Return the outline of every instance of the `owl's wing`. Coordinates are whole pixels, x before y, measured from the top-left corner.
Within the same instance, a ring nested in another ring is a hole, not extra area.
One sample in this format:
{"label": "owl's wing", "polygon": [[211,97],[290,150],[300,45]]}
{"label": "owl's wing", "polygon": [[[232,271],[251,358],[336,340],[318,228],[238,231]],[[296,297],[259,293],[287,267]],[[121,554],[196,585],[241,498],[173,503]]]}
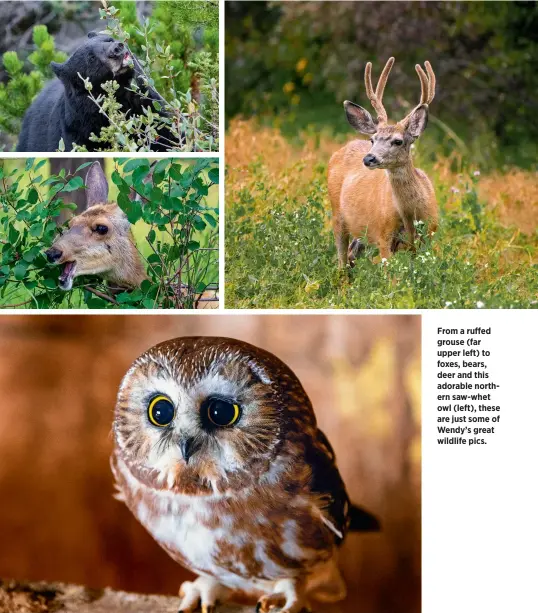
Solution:
{"label": "owl's wing", "polygon": [[306,459],[310,466],[312,471],[311,489],[312,493],[319,495],[323,503],[323,510],[329,521],[337,544],[341,543],[347,531],[378,531],[381,527],[376,517],[363,509],[351,504],[344,484],[336,464],[335,454],[327,438],[322,431],[318,429],[315,440],[307,453]]}

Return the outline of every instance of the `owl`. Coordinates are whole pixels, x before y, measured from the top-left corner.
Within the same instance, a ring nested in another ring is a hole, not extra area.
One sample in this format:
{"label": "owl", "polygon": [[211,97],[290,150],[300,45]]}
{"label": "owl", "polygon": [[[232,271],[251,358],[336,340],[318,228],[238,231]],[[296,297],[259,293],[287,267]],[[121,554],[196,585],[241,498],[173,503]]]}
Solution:
{"label": "owl", "polygon": [[139,357],[124,376],[119,390],[113,425],[114,447],[111,463],[119,496],[138,520],[174,560],[199,576],[196,580],[181,584],[179,613],[191,613],[201,608],[202,613],[215,613],[217,603],[246,597],[257,603],[256,612],[298,613],[311,610],[312,602],[335,602],[345,597],[345,585],[337,566],[338,549],[349,530],[367,531],[379,529],[376,517],[350,503],[329,441],[317,426],[312,404],[295,374],[273,354],[241,341],[214,337],[182,337],[158,344]]}

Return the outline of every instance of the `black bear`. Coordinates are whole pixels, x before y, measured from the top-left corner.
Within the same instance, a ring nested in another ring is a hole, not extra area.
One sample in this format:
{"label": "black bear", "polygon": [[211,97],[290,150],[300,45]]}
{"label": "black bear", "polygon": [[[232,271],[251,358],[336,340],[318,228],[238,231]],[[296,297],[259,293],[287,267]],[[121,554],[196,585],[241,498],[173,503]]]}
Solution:
{"label": "black bear", "polygon": [[[91,133],[99,135],[101,128],[108,125],[108,120],[90,98],[82,80],[77,73],[92,83],[92,94],[96,97],[103,92],[100,85],[107,81],[114,80],[120,85],[115,97],[122,106],[122,110],[141,115],[143,107],[151,105],[153,100],[163,100],[154,90],[145,91],[139,82],[144,96],[128,90],[132,79],[140,74],[136,60],[125,45],[109,36],[90,32],[86,42],[81,46],[62,64],[52,62],[51,66],[57,78],[46,85],[25,114],[17,148],[21,152],[58,151],[60,139],[64,139],[65,151],[70,151],[74,143],[86,147],[88,151],[95,151],[99,144],[89,140]],[[162,151],[179,144],[166,127],[159,131],[160,136],[157,142],[152,143],[150,151]]]}

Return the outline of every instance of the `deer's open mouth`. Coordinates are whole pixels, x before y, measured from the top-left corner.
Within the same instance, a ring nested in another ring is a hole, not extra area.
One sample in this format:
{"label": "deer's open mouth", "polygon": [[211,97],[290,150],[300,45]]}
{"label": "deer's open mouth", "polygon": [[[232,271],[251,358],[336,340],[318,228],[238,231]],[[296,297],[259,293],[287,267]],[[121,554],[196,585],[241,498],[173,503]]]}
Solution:
{"label": "deer's open mouth", "polygon": [[65,291],[72,289],[76,268],[76,262],[71,261],[65,263],[61,274],[59,278],[59,287]]}

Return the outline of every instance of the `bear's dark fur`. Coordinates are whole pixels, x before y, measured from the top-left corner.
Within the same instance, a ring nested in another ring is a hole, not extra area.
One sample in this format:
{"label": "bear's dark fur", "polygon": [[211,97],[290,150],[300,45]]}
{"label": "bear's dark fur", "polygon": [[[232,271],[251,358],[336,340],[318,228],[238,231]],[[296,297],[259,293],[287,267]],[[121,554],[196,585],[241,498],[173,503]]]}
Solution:
{"label": "bear's dark fur", "polygon": [[[108,120],[99,110],[96,104],[89,98],[83,82],[77,73],[90,80],[93,86],[92,93],[95,97],[102,93],[101,84],[114,79],[120,86],[116,94],[116,99],[122,106],[122,111],[130,111],[130,114],[142,114],[143,106],[149,106],[153,100],[163,100],[155,91],[149,90],[144,97],[127,90],[132,80],[138,73],[130,53],[124,44],[108,36],[91,32],[88,36],[88,40],[72,54],[70,58],[63,64],[52,62],[51,67],[58,78],[47,84],[25,114],[17,148],[21,152],[58,151],[60,139],[63,139],[66,151],[70,151],[75,143],[80,146],[84,146],[90,151],[95,151],[99,144],[88,140],[91,133],[99,135],[101,128],[108,125]],[[170,144],[167,139],[174,139],[165,127],[161,132],[165,144]],[[166,147],[153,142],[151,151],[167,150]]]}

